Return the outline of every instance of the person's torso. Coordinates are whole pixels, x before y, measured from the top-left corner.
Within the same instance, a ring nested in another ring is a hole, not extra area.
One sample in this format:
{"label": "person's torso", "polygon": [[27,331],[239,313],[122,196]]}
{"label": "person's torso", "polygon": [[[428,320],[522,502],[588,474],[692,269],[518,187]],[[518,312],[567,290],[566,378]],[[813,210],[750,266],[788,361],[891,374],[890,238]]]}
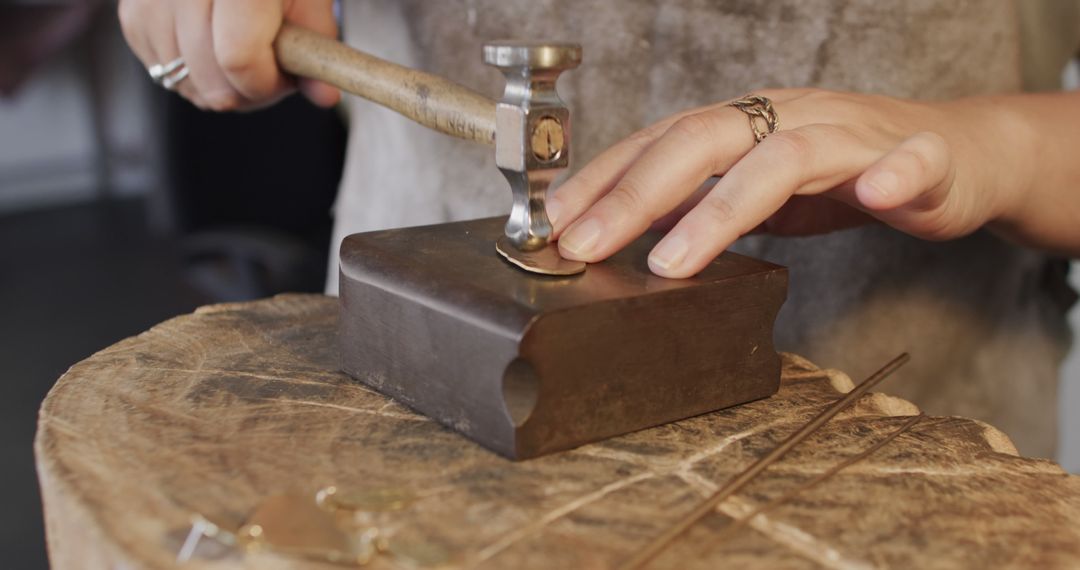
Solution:
{"label": "person's torso", "polygon": [[[572,110],[574,165],[579,167],[613,142],[669,114],[766,88],[810,86],[933,100],[1020,89],[1019,35],[1013,3],[996,0],[878,2],[874,0],[693,1],[663,2],[624,0],[358,0],[345,3],[345,28],[349,43],[388,59],[436,73],[498,98],[503,77],[480,60],[482,42],[502,38],[571,40],[583,44],[584,63],[560,79],[559,91]],[[742,240],[734,249],[790,267],[790,297],[777,323],[777,348],[798,352],[821,364],[855,372],[868,371],[904,349],[913,352],[913,365],[888,388],[937,413],[957,413],[993,421],[1016,439],[1024,452],[1052,454],[1056,372],[1063,348],[1060,315],[1041,285],[1046,259],[982,233],[948,244],[928,244],[883,227],[869,227],[810,238],[790,239],[759,237]],[[337,239],[356,231],[506,214],[510,204],[510,189],[494,164],[492,149],[430,132],[370,103],[353,100],[349,162],[339,198]]]}

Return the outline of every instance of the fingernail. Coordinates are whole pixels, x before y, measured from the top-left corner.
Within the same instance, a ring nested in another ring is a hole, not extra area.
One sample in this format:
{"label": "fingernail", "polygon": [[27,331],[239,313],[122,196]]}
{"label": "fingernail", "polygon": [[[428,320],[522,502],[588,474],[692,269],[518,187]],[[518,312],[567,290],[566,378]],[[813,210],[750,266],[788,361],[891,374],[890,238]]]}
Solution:
{"label": "fingernail", "polygon": [[876,189],[881,196],[888,197],[897,192],[899,188],[899,179],[895,173],[886,170],[878,172],[871,176],[867,182],[870,186]]}
{"label": "fingernail", "polygon": [[580,258],[586,257],[590,254],[597,243],[603,231],[603,227],[600,221],[594,218],[590,218],[580,223],[565,235],[560,238],[559,243],[561,248]]}
{"label": "fingernail", "polygon": [[687,239],[680,234],[670,233],[653,250],[649,256],[649,263],[666,271],[670,271],[677,268],[684,260],[689,250],[689,243]]}
{"label": "fingernail", "polygon": [[562,207],[561,201],[556,198],[551,198],[546,201],[546,208],[548,219],[552,226],[554,226],[558,219],[560,211]]}

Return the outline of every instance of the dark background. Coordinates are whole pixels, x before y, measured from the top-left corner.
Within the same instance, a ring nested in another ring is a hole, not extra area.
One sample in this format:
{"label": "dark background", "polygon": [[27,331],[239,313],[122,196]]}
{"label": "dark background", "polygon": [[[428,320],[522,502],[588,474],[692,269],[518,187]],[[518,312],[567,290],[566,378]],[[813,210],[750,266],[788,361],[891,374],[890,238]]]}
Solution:
{"label": "dark background", "polygon": [[[36,96],[32,84],[58,74],[75,74],[74,84],[85,85],[91,113],[104,114],[115,99],[140,101],[151,113],[138,119],[154,149],[110,151],[105,116],[89,121],[98,135],[94,182],[71,198],[0,209],[0,358],[4,394],[0,401],[0,554],[3,568],[47,568],[41,508],[32,447],[38,408],[56,379],[71,365],[124,338],[139,333],[164,320],[212,302],[252,299],[287,291],[322,292],[329,251],[332,206],[342,166],[346,132],[338,111],[317,109],[296,95],[264,111],[239,114],[208,114],[151,84],[134,58],[121,47],[112,3],[107,2],[3,3],[0,12],[0,105],[26,109],[24,98]],[[114,182],[124,159],[150,161],[144,187],[120,189]],[[0,168],[0,199],[26,180],[13,175],[68,167],[59,163]],[[18,151],[18,133],[0,133],[0,159]],[[133,70],[137,77],[122,86],[112,79]],[[61,128],[55,142],[70,135]]]}

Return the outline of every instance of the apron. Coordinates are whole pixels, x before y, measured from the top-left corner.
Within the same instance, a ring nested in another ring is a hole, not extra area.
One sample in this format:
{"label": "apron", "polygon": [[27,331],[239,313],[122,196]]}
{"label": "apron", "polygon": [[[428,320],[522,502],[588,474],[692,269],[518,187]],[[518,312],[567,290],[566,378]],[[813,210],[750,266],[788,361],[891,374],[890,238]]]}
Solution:
{"label": "apron", "polygon": [[[1013,3],[997,0],[880,2],[876,0],[684,1],[603,0],[357,0],[344,3],[344,26],[348,43],[391,61],[444,75],[496,98],[502,91],[502,76],[480,60],[482,42],[506,37],[571,40],[584,44],[584,64],[560,78],[559,90],[573,112],[575,165],[579,166],[619,139],[672,113],[766,88],[811,86],[922,99],[941,99],[1022,89],[1020,31]],[[1052,260],[982,232],[947,243],[924,242],[880,225],[806,238],[751,237],[740,240],[733,250],[790,267],[790,293],[776,324],[776,348],[805,356],[821,366],[841,369],[860,379],[900,352],[910,351],[914,360],[888,382],[885,391],[911,400],[930,414],[966,416],[986,421],[1008,433],[1023,454],[1052,457],[1056,444],[1058,367],[1070,343],[1061,301],[1052,291],[1064,281]],[[348,103],[351,124],[348,159],[337,204],[333,252],[345,234],[506,214],[511,204],[509,187],[495,166],[492,149],[435,133],[371,103],[350,96]],[[329,292],[337,292],[337,255],[331,261]]]}

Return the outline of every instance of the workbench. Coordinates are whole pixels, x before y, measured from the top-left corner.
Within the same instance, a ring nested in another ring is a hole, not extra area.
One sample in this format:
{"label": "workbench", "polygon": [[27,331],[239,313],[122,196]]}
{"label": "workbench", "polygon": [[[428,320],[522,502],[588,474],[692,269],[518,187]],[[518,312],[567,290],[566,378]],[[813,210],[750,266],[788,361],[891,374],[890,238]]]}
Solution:
{"label": "workbench", "polygon": [[[414,498],[398,510],[378,515],[392,552],[377,557],[369,567],[613,568],[854,384],[843,372],[820,369],[796,355],[783,355],[782,389],[771,398],[528,461],[509,462],[339,373],[336,299],[314,295],[288,295],[255,302],[208,306],[108,348],[72,367],[57,383],[42,406],[35,448],[53,568],[157,568],[173,566],[195,513],[238,525],[267,496],[287,491],[314,492],[321,487],[402,492]],[[858,453],[919,411],[907,401],[876,392],[863,398],[718,508],[654,561],[655,568],[1080,567],[1080,480],[1050,461],[1018,457],[1008,437],[991,426],[965,418],[927,417],[875,453],[740,527],[724,531],[733,516],[741,516]],[[268,555],[202,546],[185,568],[327,567]],[[903,383],[903,370],[888,382]]]}

